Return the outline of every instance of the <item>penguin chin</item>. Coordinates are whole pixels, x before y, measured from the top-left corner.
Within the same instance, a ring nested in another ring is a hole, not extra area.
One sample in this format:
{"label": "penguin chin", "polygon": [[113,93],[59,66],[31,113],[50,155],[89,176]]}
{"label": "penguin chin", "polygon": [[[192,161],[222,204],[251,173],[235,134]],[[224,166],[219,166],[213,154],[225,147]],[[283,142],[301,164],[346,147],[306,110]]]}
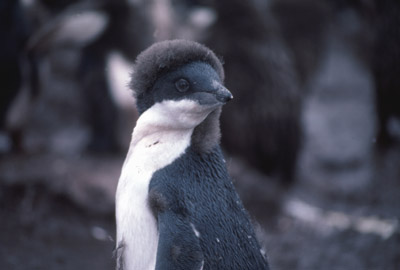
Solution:
{"label": "penguin chin", "polygon": [[180,100],[166,100],[156,103],[141,115],[138,121],[146,123],[152,126],[164,129],[193,129],[202,122],[213,111],[222,105],[213,104],[203,105],[197,101],[190,99],[182,99]]}
{"label": "penguin chin", "polygon": [[189,128],[193,128],[200,124],[211,112],[223,105],[219,102],[215,102],[211,100],[208,102],[201,103],[199,100],[183,99],[184,100],[174,101],[174,107],[172,111],[178,123]]}

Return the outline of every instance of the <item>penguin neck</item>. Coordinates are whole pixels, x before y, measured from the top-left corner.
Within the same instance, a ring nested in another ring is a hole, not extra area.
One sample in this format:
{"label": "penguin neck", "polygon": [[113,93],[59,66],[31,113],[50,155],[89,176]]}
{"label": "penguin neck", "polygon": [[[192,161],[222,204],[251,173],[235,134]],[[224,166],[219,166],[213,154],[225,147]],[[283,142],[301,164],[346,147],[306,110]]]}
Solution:
{"label": "penguin neck", "polygon": [[219,145],[221,136],[220,127],[220,120],[219,120],[221,112],[221,106],[208,115],[203,122],[201,122],[198,126],[194,128],[193,133],[191,139],[191,145],[194,151],[201,153],[208,153],[212,151]]}
{"label": "penguin neck", "polygon": [[130,146],[130,151],[137,147],[144,146],[149,148],[155,146],[155,148],[160,148],[161,145],[182,145],[182,147],[176,147],[184,151],[190,144],[191,137],[193,132],[193,128],[172,128],[164,123],[141,121],[140,117],[133,132],[131,141]]}
{"label": "penguin neck", "polygon": [[[189,138],[189,144],[194,151],[201,153],[207,153],[212,151],[215,147],[219,145],[220,139],[220,130],[219,119],[221,112],[221,107],[218,107],[209,112],[197,104],[191,101],[177,102],[168,101],[156,105],[152,108],[141,115],[138,120],[132,136],[131,144],[130,148],[134,148],[139,142],[154,143],[171,143],[175,144],[184,138],[185,144]],[[177,109],[177,112],[171,113],[172,109],[164,110],[166,106],[172,108]],[[177,106],[179,103],[181,107]]]}
{"label": "penguin neck", "polygon": [[172,140],[176,140],[175,138],[183,136],[186,137],[190,137],[190,144],[193,150],[200,153],[210,153],[215,147],[219,145],[221,136],[220,129],[220,124],[219,117],[222,109],[217,109],[209,114],[204,121],[194,128],[180,129],[172,129],[167,126],[158,125],[155,123],[150,123],[138,121],[133,133],[131,143],[131,149],[140,142],[144,140],[147,141],[155,141],[152,143],[159,143],[162,139],[165,143],[168,138]]}
{"label": "penguin neck", "polygon": [[[193,128],[189,128],[177,127],[174,123],[173,119],[159,114],[146,116],[144,113],[139,118],[133,131],[132,137],[129,149],[124,163],[123,168],[128,168],[131,166],[141,167],[141,170],[151,174],[159,169],[164,167],[171,163],[185,153],[188,147],[190,147]],[[128,170],[127,174],[130,174],[129,169]],[[171,122],[167,122],[168,118]]]}
{"label": "penguin neck", "polygon": [[150,138],[163,137],[170,138],[177,134],[188,134],[189,138],[191,136],[194,128],[202,122],[203,122],[209,112],[197,103],[190,100],[182,100],[178,101],[170,100],[165,100],[154,105],[140,115],[133,132],[132,137],[131,146],[135,145],[140,141]]}

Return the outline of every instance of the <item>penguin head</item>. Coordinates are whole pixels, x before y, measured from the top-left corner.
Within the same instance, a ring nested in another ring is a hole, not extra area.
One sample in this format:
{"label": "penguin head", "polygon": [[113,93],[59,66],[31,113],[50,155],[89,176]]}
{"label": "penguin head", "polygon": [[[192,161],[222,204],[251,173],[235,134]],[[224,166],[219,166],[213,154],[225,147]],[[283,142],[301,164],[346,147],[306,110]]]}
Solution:
{"label": "penguin head", "polygon": [[170,104],[171,110],[176,110],[180,108],[181,113],[188,113],[207,114],[224,104],[232,98],[232,94],[223,86],[224,74],[222,64],[212,51],[206,47],[196,42],[184,40],[173,40],[156,43],[140,54],[136,60],[130,86],[134,92],[137,107],[140,114],[156,105],[162,104]]}

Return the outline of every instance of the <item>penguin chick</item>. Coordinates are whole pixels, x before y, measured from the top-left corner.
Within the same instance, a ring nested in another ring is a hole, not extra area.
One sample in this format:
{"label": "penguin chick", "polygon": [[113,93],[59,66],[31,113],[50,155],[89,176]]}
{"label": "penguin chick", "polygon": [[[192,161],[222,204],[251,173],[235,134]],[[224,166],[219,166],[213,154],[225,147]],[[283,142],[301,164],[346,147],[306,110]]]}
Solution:
{"label": "penguin chick", "polygon": [[249,216],[236,192],[226,169],[225,162],[219,144],[219,117],[222,105],[233,98],[231,94],[223,85],[224,73],[221,63],[212,51],[199,43],[183,40],[157,42],[139,55],[136,61],[131,83],[140,116],[134,129],[129,151],[121,172],[116,195],[117,250],[117,269],[131,270],[138,269],[268,269],[268,264],[258,243]]}

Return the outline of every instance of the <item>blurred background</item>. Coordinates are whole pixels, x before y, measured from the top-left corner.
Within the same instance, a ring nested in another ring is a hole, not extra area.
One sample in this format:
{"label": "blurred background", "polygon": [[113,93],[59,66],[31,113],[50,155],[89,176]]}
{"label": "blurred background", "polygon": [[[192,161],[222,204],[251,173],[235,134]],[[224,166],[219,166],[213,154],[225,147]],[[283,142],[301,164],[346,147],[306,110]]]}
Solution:
{"label": "blurred background", "polygon": [[112,254],[115,234],[114,203],[116,186],[137,116],[133,98],[127,86],[135,57],[153,42],[177,38],[196,40],[207,45],[224,61],[227,86],[236,98],[225,106],[221,119],[222,143],[229,171],[240,194],[256,225],[260,241],[266,250],[272,269],[389,269],[400,269],[400,2],[396,0],[162,0],[62,0],[0,0],[0,269],[114,269]]}

